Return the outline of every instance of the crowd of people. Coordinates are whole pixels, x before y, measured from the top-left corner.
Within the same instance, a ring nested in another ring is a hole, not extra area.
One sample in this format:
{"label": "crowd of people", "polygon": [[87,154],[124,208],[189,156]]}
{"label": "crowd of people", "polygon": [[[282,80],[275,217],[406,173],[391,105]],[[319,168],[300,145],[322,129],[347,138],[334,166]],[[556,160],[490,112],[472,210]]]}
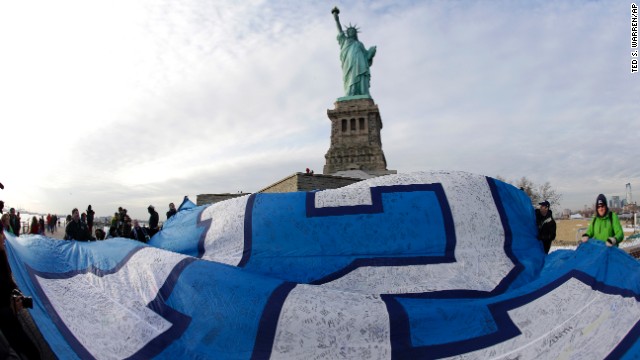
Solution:
{"label": "crowd of people", "polygon": [[[90,204],[85,212],[80,214],[78,209],[74,208],[71,215],[68,216],[64,239],[81,241],[102,240],[119,237],[129,238],[143,242],[146,242],[162,228],[159,225],[160,221],[158,213],[153,205],[149,205],[147,209],[149,214],[148,226],[141,226],[140,221],[130,217],[126,208],[120,207],[113,215],[109,224],[109,229],[107,233],[101,228],[97,228],[93,231],[95,213]],[[174,203],[169,203],[169,209],[166,214],[167,220],[177,213]]]}
{"label": "crowd of people", "polygon": [[10,208],[9,212],[2,214],[2,222],[4,230],[15,236],[20,236],[20,234],[27,234],[46,235],[47,232],[51,234],[56,233],[59,225],[59,221],[57,215],[47,214],[46,218],[43,216],[38,217],[34,216],[28,221],[22,222],[20,212],[16,212],[15,208]]}
{"label": "crowd of people", "polygon": [[[54,234],[61,222],[56,215],[39,216],[33,216],[25,232],[22,228],[20,213],[11,208],[8,213],[4,213],[4,202],[0,201],[1,224],[0,229],[0,359],[40,359],[41,355],[38,348],[24,330],[23,326],[18,316],[29,303],[30,298],[23,296],[14,280],[5,249],[5,232],[17,236],[23,233],[44,235],[46,230]],[[110,237],[127,237],[145,243],[149,241],[152,236],[160,230],[159,221],[159,215],[152,204],[148,207],[149,217],[148,226],[142,226],[137,219],[133,219],[127,214],[127,210],[121,207],[115,212],[111,221],[108,234],[100,227],[94,228],[95,212],[89,204],[86,211],[82,213],[76,208],[67,216],[64,239],[80,241],[104,240]],[[167,220],[177,213],[175,205],[171,202],[166,214]],[[4,188],[0,182],[0,190]]]}
{"label": "crowd of people", "polygon": [[[22,234],[35,234],[39,235],[56,234],[60,226],[64,226],[64,239],[84,241],[97,240],[119,237],[130,238],[139,240],[148,239],[161,229],[159,215],[152,204],[148,208],[149,216],[148,225],[140,226],[140,221],[134,220],[127,214],[127,209],[119,207],[111,219],[108,232],[101,228],[94,228],[95,218],[95,212],[90,204],[82,214],[77,208],[73,209],[71,214],[67,216],[63,224],[58,215],[49,213],[45,216],[34,216],[22,222],[21,214],[12,208],[6,213],[2,213],[1,222],[4,230],[15,236]],[[167,220],[178,213],[174,203],[170,203],[166,216]],[[147,237],[137,235],[143,232]]]}

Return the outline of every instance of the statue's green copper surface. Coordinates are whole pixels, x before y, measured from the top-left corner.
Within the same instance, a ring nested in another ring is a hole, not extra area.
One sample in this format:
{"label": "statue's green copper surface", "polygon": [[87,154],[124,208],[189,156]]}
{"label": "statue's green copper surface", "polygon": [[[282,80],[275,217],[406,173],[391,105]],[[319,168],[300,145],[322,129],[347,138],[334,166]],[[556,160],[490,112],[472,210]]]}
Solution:
{"label": "statue's green copper surface", "polygon": [[369,89],[370,85],[370,67],[376,52],[376,46],[371,47],[367,50],[363,44],[359,41],[357,36],[358,30],[355,26],[350,25],[343,30],[339,20],[339,10],[336,6],[332,11],[338,30],[338,34],[337,39],[340,46],[340,57],[343,73],[343,84],[345,92],[345,96],[337,100],[348,100],[358,98],[365,98],[370,97]]}

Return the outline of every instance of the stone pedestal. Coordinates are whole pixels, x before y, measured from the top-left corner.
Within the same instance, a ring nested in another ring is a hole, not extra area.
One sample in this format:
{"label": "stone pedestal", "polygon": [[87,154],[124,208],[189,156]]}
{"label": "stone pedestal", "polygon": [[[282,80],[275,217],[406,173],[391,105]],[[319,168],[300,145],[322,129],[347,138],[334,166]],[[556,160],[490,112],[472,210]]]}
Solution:
{"label": "stone pedestal", "polygon": [[334,109],[329,109],[327,113],[331,123],[331,145],[325,156],[326,161],[322,174],[333,174],[339,171],[354,170],[376,173],[387,173],[387,164],[382,148],[380,132],[383,126],[378,107],[371,98],[356,99],[337,101]]}

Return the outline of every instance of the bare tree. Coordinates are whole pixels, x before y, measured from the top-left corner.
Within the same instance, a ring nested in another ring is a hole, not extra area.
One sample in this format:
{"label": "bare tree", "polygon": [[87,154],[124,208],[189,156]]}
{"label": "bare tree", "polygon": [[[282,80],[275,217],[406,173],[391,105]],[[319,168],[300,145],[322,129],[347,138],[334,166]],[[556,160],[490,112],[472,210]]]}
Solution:
{"label": "bare tree", "polygon": [[545,200],[551,204],[551,207],[559,207],[562,195],[557,193],[550,183],[546,182],[541,185],[537,185],[525,176],[514,182],[508,181],[499,175],[495,178],[501,181],[509,183],[519,188],[526,193],[531,200],[533,206]]}
{"label": "bare tree", "polygon": [[537,191],[537,195],[539,196],[539,200],[541,201],[548,200],[552,207],[555,205],[559,207],[562,195],[557,193],[555,189],[552,188],[549,182],[545,182],[544,184],[538,186]]}
{"label": "bare tree", "polygon": [[539,197],[537,193],[536,195],[535,188],[535,184],[527,178],[523,176],[523,177],[516,182],[515,186],[519,188],[527,194],[531,200],[533,204],[537,204],[539,199]]}

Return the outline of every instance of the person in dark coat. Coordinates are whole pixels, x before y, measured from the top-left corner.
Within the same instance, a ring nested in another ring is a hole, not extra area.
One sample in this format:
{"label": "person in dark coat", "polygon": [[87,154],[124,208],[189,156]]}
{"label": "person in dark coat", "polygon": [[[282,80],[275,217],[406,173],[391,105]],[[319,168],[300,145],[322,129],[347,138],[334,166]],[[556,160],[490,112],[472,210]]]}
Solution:
{"label": "person in dark coat", "polygon": [[34,234],[36,235],[40,233],[39,224],[38,220],[36,216],[33,216],[31,221],[29,234]]}
{"label": "person in dark coat", "polygon": [[147,230],[143,227],[140,226],[138,220],[133,220],[133,226],[130,233],[130,238],[144,243],[148,242],[149,238]]}
{"label": "person in dark coat", "polygon": [[[17,316],[23,307],[23,297],[13,279],[6,252],[5,245],[5,237],[4,232],[0,228],[0,331],[7,343],[0,344],[0,353],[5,359],[9,354],[17,353],[21,359],[40,359],[40,355],[36,347],[24,330]],[[8,343],[9,348],[5,348]]]}
{"label": "person in dark coat", "polygon": [[556,224],[553,218],[552,213],[550,209],[550,203],[546,200],[538,204],[539,208],[535,212],[536,216],[536,220],[538,231],[538,238],[543,244],[544,250],[546,254],[548,254],[551,246],[552,241],[556,239]]}
{"label": "person in dark coat", "polygon": [[16,237],[19,236],[21,228],[20,220],[19,216],[17,216],[14,208],[10,208],[10,213],[9,211],[10,217],[10,225]]}
{"label": "person in dark coat", "polygon": [[45,227],[45,222],[43,217],[41,216],[38,222],[39,226],[39,234],[44,235],[46,234]]}
{"label": "person in dark coat", "polygon": [[125,215],[124,220],[124,222],[122,228],[122,237],[129,238],[130,238],[131,234],[132,226],[132,221],[129,215]]}
{"label": "person in dark coat", "polygon": [[169,210],[166,214],[167,220],[177,213],[177,211],[174,203],[170,203],[169,206]]}
{"label": "person in dark coat", "polygon": [[155,210],[153,205],[149,205],[148,209],[149,215],[150,213],[149,224],[149,236],[152,236],[159,231],[159,214]]}
{"label": "person in dark coat", "polygon": [[106,234],[104,230],[100,228],[97,228],[95,231],[95,236],[96,240],[105,240]]}
{"label": "person in dark coat", "polygon": [[96,211],[92,210],[92,206],[90,205],[88,205],[88,207],[86,211],[86,222],[89,229],[89,234],[93,233],[93,228],[95,212]]}
{"label": "person in dark coat", "polygon": [[75,207],[72,211],[72,219],[67,225],[65,231],[65,240],[70,240],[87,241],[92,239],[91,233],[89,231],[87,224],[81,221],[80,220],[80,215],[78,209]]}

